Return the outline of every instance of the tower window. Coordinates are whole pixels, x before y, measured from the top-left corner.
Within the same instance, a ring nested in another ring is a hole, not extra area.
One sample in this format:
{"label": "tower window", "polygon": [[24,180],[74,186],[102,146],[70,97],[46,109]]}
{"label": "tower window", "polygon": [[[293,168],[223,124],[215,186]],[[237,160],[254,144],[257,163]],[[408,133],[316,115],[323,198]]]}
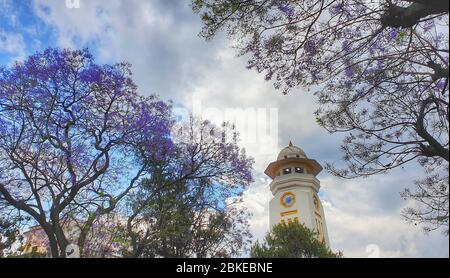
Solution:
{"label": "tower window", "polygon": [[304,173],[304,168],[300,167],[295,167],[295,172],[298,173]]}
{"label": "tower window", "polygon": [[286,155],[283,157],[286,159],[289,157]]}
{"label": "tower window", "polygon": [[283,173],[284,175],[292,173],[291,172],[291,168],[285,168],[284,170],[283,168]]}
{"label": "tower window", "polygon": [[299,158],[300,157],[297,153],[296,157]]}

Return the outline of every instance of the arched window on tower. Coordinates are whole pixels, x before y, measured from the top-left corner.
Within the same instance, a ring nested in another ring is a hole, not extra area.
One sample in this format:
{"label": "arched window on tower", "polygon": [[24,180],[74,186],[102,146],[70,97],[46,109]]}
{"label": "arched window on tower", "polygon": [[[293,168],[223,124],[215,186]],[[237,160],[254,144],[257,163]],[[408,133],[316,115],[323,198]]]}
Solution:
{"label": "arched window on tower", "polygon": [[295,171],[296,173],[300,173],[303,174],[304,172],[304,168],[302,167],[295,167]]}
{"label": "arched window on tower", "polygon": [[291,168],[284,168],[283,171],[283,175],[290,174],[291,172]]}

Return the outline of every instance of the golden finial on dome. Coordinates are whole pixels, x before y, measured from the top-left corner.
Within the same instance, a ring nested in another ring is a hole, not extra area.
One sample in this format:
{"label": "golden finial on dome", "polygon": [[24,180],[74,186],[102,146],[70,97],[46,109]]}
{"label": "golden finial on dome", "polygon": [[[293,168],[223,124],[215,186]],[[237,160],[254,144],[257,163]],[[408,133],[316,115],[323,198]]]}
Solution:
{"label": "golden finial on dome", "polygon": [[292,147],[293,145],[291,139],[289,142],[289,147]]}

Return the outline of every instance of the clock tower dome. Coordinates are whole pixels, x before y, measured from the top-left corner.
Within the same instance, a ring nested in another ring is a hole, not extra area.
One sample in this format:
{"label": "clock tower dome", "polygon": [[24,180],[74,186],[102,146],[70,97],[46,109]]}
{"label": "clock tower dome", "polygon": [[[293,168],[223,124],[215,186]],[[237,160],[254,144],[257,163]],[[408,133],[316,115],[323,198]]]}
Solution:
{"label": "clock tower dome", "polygon": [[308,158],[303,150],[291,143],[279,153],[277,160],[269,164],[264,173],[272,179],[270,186],[273,197],[270,203],[270,225],[271,227],[279,223],[299,222],[317,233],[319,239],[323,241],[329,246],[329,242],[325,217],[322,205],[318,195],[320,187],[320,183],[316,176],[321,172],[322,167],[316,160]]}

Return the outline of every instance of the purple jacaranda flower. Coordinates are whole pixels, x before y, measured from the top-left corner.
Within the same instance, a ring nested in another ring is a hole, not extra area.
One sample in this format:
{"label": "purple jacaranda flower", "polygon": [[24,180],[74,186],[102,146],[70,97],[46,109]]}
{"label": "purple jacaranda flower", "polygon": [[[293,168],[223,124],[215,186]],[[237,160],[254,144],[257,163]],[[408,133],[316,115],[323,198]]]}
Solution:
{"label": "purple jacaranda flower", "polygon": [[343,3],[339,2],[336,3],[330,6],[329,11],[331,16],[335,16],[343,12]]}
{"label": "purple jacaranda flower", "polygon": [[278,1],[276,5],[279,11],[280,11],[289,19],[290,19],[294,18],[295,14],[295,10],[294,9],[290,4],[285,1]]}
{"label": "purple jacaranda flower", "polygon": [[304,48],[306,54],[310,55],[314,55],[317,51],[317,47],[318,47],[316,42],[312,39],[308,39],[304,44],[303,48]]}
{"label": "purple jacaranda flower", "polygon": [[448,80],[447,78],[445,79],[441,79],[436,82],[436,88],[441,91],[445,89],[448,85]]}
{"label": "purple jacaranda flower", "polygon": [[392,41],[393,40],[397,39],[398,34],[400,33],[400,29],[396,28],[391,28],[388,33],[388,34],[387,38]]}

